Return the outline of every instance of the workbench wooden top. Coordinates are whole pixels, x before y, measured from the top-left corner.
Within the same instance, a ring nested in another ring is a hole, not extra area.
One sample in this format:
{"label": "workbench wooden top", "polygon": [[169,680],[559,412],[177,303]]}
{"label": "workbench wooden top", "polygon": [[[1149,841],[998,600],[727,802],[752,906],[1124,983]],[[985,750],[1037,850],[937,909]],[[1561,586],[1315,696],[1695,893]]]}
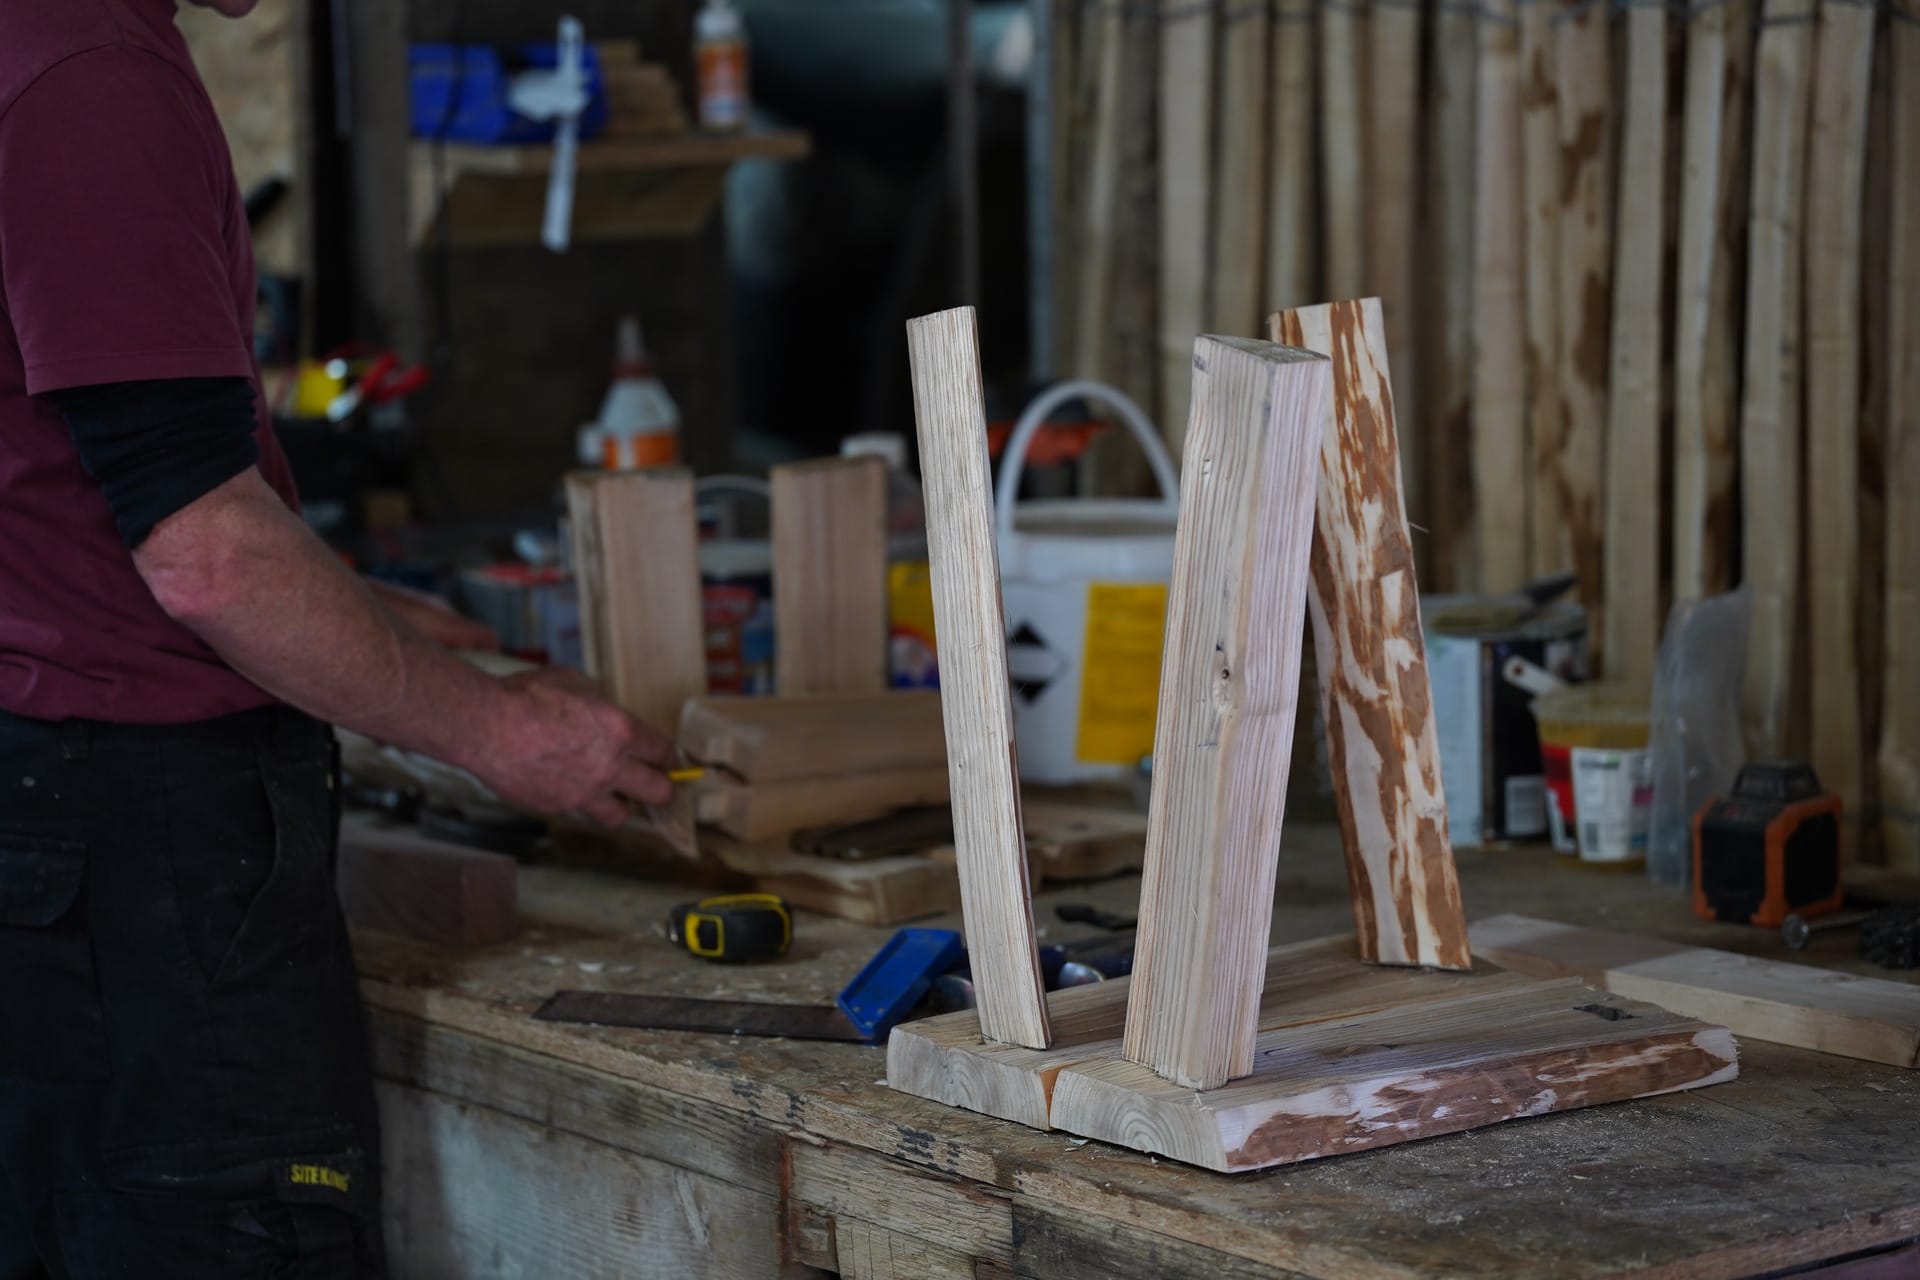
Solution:
{"label": "workbench wooden top", "polygon": [[[876,1275],[1175,1276],[1747,1276],[1920,1238],[1920,1073],[1743,1040],[1740,1080],[1712,1089],[1533,1120],[1258,1174],[1225,1177],[952,1109],[886,1089],[880,1048],[541,1023],[529,1015],[555,989],[581,988],[788,1002],[828,1002],[889,931],[802,915],[789,961],[776,965],[722,969],[674,952],[657,925],[690,890],[538,865],[523,870],[520,897],[529,928],[512,943],[460,953],[366,931],[355,937],[384,1097],[437,1095],[682,1171],[765,1217],[749,1226],[745,1259],[681,1268],[691,1275],[807,1274],[805,1264]],[[1510,911],[1786,958],[1776,933],[1701,923],[1637,876],[1569,871],[1539,850],[1464,852],[1459,861],[1470,918]],[[1277,944],[1351,929],[1342,864],[1331,828],[1290,828],[1282,855],[1273,940]],[[1036,903],[1045,942],[1091,933],[1053,919],[1053,904],[1075,900],[1130,913],[1139,881],[1128,878],[1043,894]],[[1851,937],[1822,936],[1803,958],[1885,977],[1849,957]],[[420,1171],[401,1168],[390,1181],[390,1223],[423,1222],[404,1201]],[[908,1249],[888,1271],[862,1250]],[[547,1274],[608,1274],[585,1266]]]}

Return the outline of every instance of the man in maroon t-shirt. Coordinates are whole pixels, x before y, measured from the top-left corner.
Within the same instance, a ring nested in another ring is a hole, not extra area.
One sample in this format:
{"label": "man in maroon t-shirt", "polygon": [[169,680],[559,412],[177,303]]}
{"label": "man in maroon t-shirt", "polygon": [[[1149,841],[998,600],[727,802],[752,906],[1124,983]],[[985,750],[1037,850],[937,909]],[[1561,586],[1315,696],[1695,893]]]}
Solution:
{"label": "man in maroon t-shirt", "polygon": [[[174,23],[174,0],[5,0],[0,5],[0,1278],[364,1276],[379,1275],[377,1133],[354,975],[332,887],[331,721],[466,768],[519,807],[620,821],[630,800],[665,803],[668,742],[563,675],[490,679],[433,641],[460,636],[452,615],[367,591],[298,519],[289,471],[261,410],[252,351],[254,270],[244,213],[221,130]],[[198,0],[238,17],[254,0]]]}

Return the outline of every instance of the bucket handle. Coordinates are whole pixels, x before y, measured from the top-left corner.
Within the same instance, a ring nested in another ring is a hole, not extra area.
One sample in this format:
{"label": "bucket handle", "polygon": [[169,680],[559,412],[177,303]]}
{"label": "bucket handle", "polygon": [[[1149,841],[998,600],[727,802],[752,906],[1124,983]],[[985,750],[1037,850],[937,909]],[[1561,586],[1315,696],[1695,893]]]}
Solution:
{"label": "bucket handle", "polygon": [[1014,536],[1017,496],[1029,447],[1045,423],[1046,415],[1066,401],[1082,397],[1102,401],[1118,412],[1120,420],[1145,453],[1170,518],[1177,519],[1179,508],[1179,480],[1172,461],[1151,422],[1133,400],[1114,387],[1087,378],[1063,381],[1041,393],[1026,407],[1008,441],[1002,460],[997,486],[996,513],[999,538],[1003,543]]}

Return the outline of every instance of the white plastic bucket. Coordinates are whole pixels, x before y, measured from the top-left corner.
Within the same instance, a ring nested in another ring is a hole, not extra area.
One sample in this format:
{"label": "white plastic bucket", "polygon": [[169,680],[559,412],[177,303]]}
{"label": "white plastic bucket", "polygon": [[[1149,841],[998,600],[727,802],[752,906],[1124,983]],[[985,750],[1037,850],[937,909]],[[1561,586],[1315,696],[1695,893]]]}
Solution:
{"label": "white plastic bucket", "polygon": [[[1126,395],[1101,383],[1081,380],[1058,384],[1030,403],[1008,441],[997,485],[997,532],[1021,779],[1032,783],[1063,784],[1127,777],[1151,751],[1179,500],[1177,473],[1150,422]],[[1079,396],[1109,404],[1146,454],[1162,494],[1160,499],[1078,499],[1015,503],[1028,449],[1052,409]]]}

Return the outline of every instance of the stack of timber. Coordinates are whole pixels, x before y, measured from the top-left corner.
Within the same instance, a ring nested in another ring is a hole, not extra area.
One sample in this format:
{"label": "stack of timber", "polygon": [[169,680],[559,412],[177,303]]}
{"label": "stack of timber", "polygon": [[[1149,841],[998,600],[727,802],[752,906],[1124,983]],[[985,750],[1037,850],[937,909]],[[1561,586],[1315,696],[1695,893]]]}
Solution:
{"label": "stack of timber", "polygon": [[[1327,300],[1378,295],[1392,364],[1412,550],[1426,586],[1437,591],[1512,591],[1530,577],[1573,570],[1603,675],[1648,684],[1670,605],[1746,585],[1754,593],[1745,699],[1750,752],[1806,757],[1847,804],[1847,850],[1920,871],[1920,698],[1915,692],[1914,340],[1920,293],[1914,0],[1745,0],[1691,6],[1299,0],[1051,6],[1053,96],[1054,374],[1113,380],[1157,415],[1176,456],[1186,427],[1192,334],[1254,335],[1263,314]],[[1095,489],[1134,490],[1146,479],[1133,464],[1091,467]]]}
{"label": "stack of timber", "polygon": [[600,137],[627,138],[685,133],[690,127],[681,87],[666,65],[643,61],[638,41],[607,40],[594,43],[609,105],[609,119]]}

